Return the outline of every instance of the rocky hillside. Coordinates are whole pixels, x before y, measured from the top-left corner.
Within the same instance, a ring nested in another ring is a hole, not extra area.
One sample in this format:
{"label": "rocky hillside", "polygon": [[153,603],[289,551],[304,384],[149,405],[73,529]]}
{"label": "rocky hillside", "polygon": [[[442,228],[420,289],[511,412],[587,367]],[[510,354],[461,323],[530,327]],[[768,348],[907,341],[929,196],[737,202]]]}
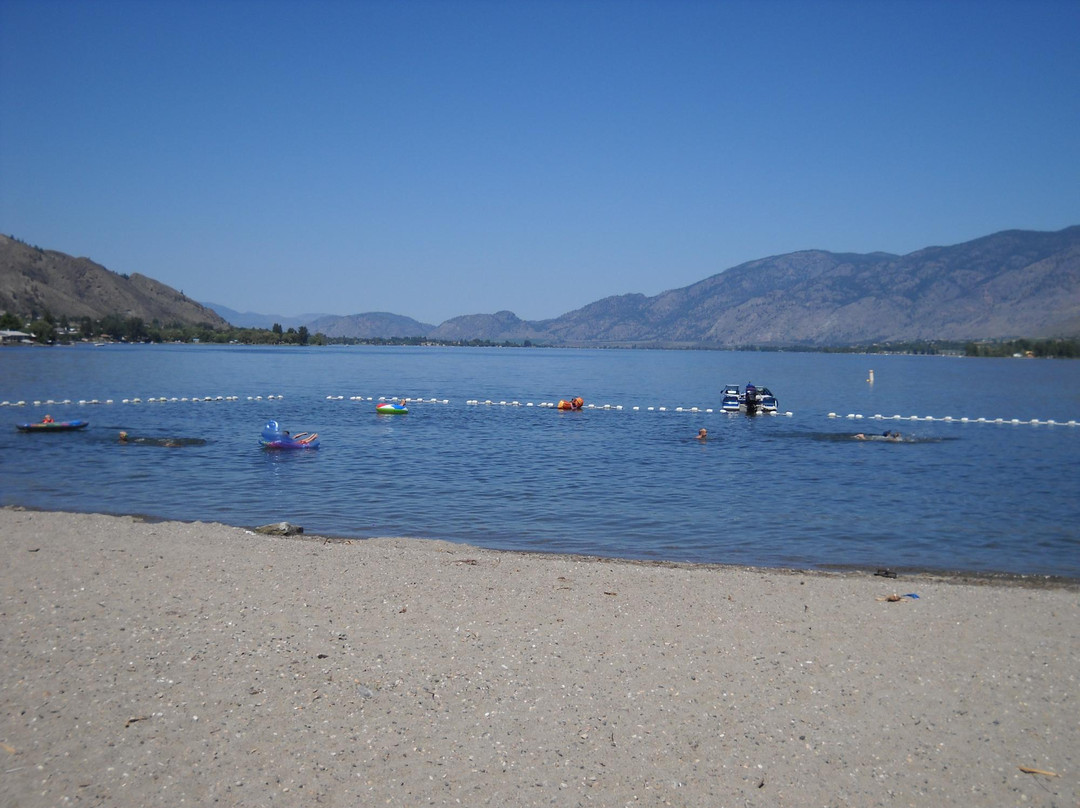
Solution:
{"label": "rocky hillside", "polygon": [[59,252],[37,248],[0,234],[0,309],[28,319],[48,312],[57,318],[65,316],[70,319],[89,317],[97,319],[116,314],[126,317],[137,317],[148,323],[199,325],[205,324],[215,328],[225,328],[229,324],[214,311],[186,297],[176,290],[141,274],[120,275],[86,258],[77,258]]}
{"label": "rocky hillside", "polygon": [[691,285],[652,296],[629,294],[606,298],[551,320],[532,322],[519,320],[511,312],[456,318],[437,327],[429,336],[458,339],[478,337],[494,340],[529,340],[563,345],[824,346],[935,339],[960,341],[991,338],[1080,336],[1080,225],[1056,232],[1008,231],[950,247],[931,247],[903,256],[882,253],[840,254],[822,251],[804,251],[751,261]]}
{"label": "rocky hillside", "polygon": [[963,340],[987,338],[1072,336],[1080,333],[1080,226],[1053,233],[1007,231],[955,246],[927,248],[905,256],[840,254],[818,251],[799,252],[747,263],[688,287],[651,297],[629,296],[602,301],[552,321],[547,329],[564,341],[607,339],[615,341],[661,341],[726,345],[831,345],[928,339]]}

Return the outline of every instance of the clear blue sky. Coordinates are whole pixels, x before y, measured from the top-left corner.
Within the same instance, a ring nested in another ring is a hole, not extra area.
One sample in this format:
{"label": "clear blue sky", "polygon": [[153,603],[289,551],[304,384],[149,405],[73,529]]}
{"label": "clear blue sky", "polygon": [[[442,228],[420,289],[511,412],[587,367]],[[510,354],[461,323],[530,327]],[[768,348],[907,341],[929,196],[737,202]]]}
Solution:
{"label": "clear blue sky", "polygon": [[91,258],[118,273],[142,272],[202,301],[273,314],[393,312],[435,324],[457,315],[509,309],[525,319],[551,318],[608,295],[680,288],[748,260],[807,248],[905,253],[930,245],[958,243],[1006,228],[1054,230],[1080,223],[1080,1],[948,2],[641,1],[293,0],[0,0],[0,230],[36,245]]}

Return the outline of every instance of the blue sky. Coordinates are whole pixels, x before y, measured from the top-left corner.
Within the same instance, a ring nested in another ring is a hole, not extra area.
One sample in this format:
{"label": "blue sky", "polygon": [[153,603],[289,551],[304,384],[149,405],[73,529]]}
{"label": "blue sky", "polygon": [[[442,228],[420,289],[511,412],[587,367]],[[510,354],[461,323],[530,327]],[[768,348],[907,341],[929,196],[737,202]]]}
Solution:
{"label": "blue sky", "polygon": [[679,288],[746,261],[801,249],[906,253],[928,245],[953,244],[1008,228],[1055,230],[1080,222],[1080,1],[847,2],[636,0],[565,2],[249,0],[0,0],[0,230],[36,245],[90,258],[119,273],[141,272],[202,301],[273,314],[393,312],[434,324],[457,315],[511,310],[524,319],[551,318],[608,295]]}

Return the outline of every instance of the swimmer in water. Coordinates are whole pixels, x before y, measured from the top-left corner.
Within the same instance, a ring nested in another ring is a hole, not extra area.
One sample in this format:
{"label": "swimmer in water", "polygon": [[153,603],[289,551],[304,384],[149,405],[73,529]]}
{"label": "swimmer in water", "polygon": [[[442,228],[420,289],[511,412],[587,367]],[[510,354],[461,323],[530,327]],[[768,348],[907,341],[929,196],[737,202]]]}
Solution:
{"label": "swimmer in water", "polygon": [[704,428],[700,428],[696,438],[700,441],[704,441],[708,439],[707,430]]}
{"label": "swimmer in water", "polygon": [[863,433],[858,433],[853,436],[854,439],[859,440],[884,440],[892,442],[899,442],[903,440],[901,433],[894,431],[885,431],[881,436],[873,435],[869,436]]}
{"label": "swimmer in water", "polygon": [[131,438],[126,431],[119,431],[118,442],[122,444],[134,444],[154,446],[169,448],[181,448],[185,446],[198,446],[205,445],[206,441],[202,439],[192,438],[177,438],[173,437],[163,438],[153,438],[141,437]]}

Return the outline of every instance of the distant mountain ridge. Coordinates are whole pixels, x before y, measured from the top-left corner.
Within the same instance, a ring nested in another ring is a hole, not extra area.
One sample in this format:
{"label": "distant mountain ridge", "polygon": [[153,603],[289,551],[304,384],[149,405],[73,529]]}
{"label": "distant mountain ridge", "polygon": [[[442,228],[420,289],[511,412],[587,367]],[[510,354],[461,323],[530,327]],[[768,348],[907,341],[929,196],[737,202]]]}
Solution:
{"label": "distant mountain ridge", "polygon": [[719,345],[791,345],[820,346],[934,339],[949,340],[1068,336],[1080,334],[1080,225],[1055,232],[1006,231],[952,247],[931,247],[903,256],[880,253],[862,255],[804,251],[749,262],[692,285],[653,296],[627,295],[602,300],[545,323],[545,330],[561,342],[658,343]]}
{"label": "distant mountain ridge", "polygon": [[207,302],[201,304],[213,310],[232,325],[243,328],[250,328],[271,329],[275,323],[285,329],[306,326],[317,319],[331,315],[312,313],[289,316],[277,314],[263,314],[251,312],[240,312],[219,304]]}
{"label": "distant mountain ridge", "polygon": [[337,338],[342,337],[366,339],[375,338],[406,338],[426,335],[432,332],[434,326],[420,322],[412,318],[384,312],[371,312],[371,313],[343,316],[325,315],[306,325],[311,333],[322,333],[329,337]]}
{"label": "distant mountain ridge", "polygon": [[[955,341],[1080,335],[1080,225],[1053,232],[1009,230],[954,246],[930,247],[902,256],[882,252],[860,254],[807,250],[747,262],[691,285],[652,296],[625,294],[605,298],[550,320],[523,321],[510,311],[455,317],[430,330],[418,331],[410,335],[446,340],[532,341],[540,344],[571,345],[726,347],[747,346],[824,346],[931,340]],[[342,326],[340,336],[358,336]]]}
{"label": "distant mountain ridge", "polygon": [[509,311],[458,316],[435,326],[387,312],[299,317],[246,314],[215,306],[216,312],[143,275],[119,276],[92,262],[32,247],[0,235],[0,309],[24,313],[33,305],[71,316],[129,313],[147,320],[225,323],[230,317],[262,320],[263,329],[276,323],[341,338],[416,337],[446,340],[488,340],[557,345],[650,347],[827,346],[930,340],[956,341],[1080,336],[1080,225],[1053,232],[1008,230],[954,246],[930,247],[902,256],[885,253],[860,254],[807,250],[747,262],[694,284],[655,295],[625,294],[608,297],[549,320],[525,321]]}

